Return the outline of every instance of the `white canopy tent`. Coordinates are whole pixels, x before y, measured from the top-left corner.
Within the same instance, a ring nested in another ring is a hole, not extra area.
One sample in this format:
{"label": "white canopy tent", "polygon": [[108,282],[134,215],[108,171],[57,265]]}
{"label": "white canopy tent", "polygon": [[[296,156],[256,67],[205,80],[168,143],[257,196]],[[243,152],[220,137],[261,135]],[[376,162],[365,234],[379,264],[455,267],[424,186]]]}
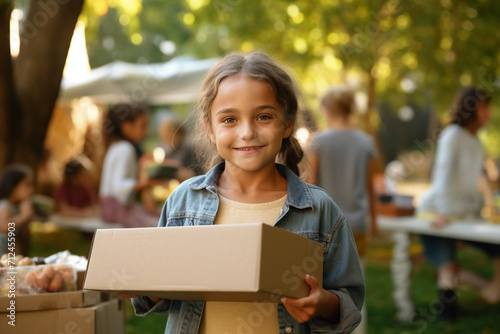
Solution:
{"label": "white canopy tent", "polygon": [[182,103],[188,103],[195,100],[204,77],[218,59],[196,60],[186,56],[174,58],[170,62],[154,64],[133,64],[120,61],[116,61],[92,70],[84,75],[76,77],[66,77],[62,80],[59,98],[61,102],[83,97],[88,97],[98,104],[111,104],[122,102],[144,101],[151,105],[160,105]]}

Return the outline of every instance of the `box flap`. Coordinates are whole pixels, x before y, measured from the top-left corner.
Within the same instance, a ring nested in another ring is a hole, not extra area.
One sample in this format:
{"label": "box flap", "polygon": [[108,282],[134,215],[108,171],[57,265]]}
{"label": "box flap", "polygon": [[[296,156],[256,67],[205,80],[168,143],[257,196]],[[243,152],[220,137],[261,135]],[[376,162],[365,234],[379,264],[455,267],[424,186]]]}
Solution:
{"label": "box flap", "polygon": [[[266,256],[262,258],[260,272],[260,290],[268,292],[275,303],[280,295],[294,298],[306,297],[309,293],[309,288],[304,279],[305,274],[309,274],[317,278],[320,285],[322,287],[323,267],[323,246],[322,244],[280,228],[263,225],[262,254],[272,254],[272,256]],[[267,273],[273,273],[271,276]]]}

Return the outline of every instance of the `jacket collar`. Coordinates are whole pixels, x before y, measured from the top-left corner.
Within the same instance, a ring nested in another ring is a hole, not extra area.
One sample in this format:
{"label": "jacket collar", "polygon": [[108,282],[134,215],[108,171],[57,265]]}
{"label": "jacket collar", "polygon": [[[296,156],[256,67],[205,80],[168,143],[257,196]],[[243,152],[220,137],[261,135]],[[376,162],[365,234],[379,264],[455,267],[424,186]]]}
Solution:
{"label": "jacket collar", "polygon": [[[280,174],[284,176],[287,180],[287,196],[286,203],[292,206],[300,209],[309,208],[314,208],[314,200],[309,186],[297,176],[294,172],[284,165],[276,164],[276,166]],[[225,167],[225,162],[223,161],[215,165],[207,174],[206,174],[196,178],[189,183],[190,188],[197,190],[205,189],[217,195],[217,182],[220,175],[223,171]]]}

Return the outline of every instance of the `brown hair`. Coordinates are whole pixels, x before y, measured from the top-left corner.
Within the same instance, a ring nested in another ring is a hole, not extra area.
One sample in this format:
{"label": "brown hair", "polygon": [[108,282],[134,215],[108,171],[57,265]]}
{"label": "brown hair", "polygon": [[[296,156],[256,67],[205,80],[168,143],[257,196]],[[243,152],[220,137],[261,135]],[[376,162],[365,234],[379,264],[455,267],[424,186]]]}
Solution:
{"label": "brown hair", "polygon": [[74,158],[74,159],[69,160],[66,164],[64,168],[63,175],[63,182],[67,182],[72,179],[74,179],[83,171],[87,169],[84,166],[79,160]]}
{"label": "brown hair", "polygon": [[106,148],[115,140],[126,140],[122,132],[121,125],[124,121],[133,122],[141,115],[146,115],[148,111],[147,106],[143,104],[127,104],[123,103],[112,106],[107,113],[104,119],[103,130],[105,137]]}
{"label": "brown hair", "polygon": [[13,164],[5,167],[0,178],[0,199],[8,198],[12,193],[17,186],[26,178],[33,175],[31,168],[25,165],[17,164]]}
{"label": "brown hair", "polygon": [[[216,147],[209,139],[203,125],[211,123],[211,106],[217,94],[220,83],[227,78],[239,74],[258,80],[266,82],[271,86],[275,94],[276,101],[281,105],[284,111],[285,122],[296,122],[298,113],[299,99],[299,91],[296,84],[289,74],[267,55],[261,52],[255,51],[246,54],[231,53],[219,61],[209,72],[205,78],[195,105],[196,121],[195,141],[197,154],[200,160],[204,162],[204,168],[207,170],[222,159],[217,152]],[[283,139],[281,149],[278,155],[279,160],[299,175],[298,163],[303,159],[303,151],[299,143],[292,133],[289,137]]]}
{"label": "brown hair", "polygon": [[328,89],[322,96],[320,99],[320,105],[329,113],[333,115],[338,115],[342,117],[347,119],[352,115],[355,110],[355,101],[353,92],[348,87],[344,86],[333,86]]}
{"label": "brown hair", "polygon": [[450,112],[450,124],[456,124],[462,127],[467,127],[471,124],[475,122],[477,117],[477,112],[480,102],[484,102],[489,104],[491,97],[488,93],[478,88],[472,87],[465,87],[460,89],[456,96]]}

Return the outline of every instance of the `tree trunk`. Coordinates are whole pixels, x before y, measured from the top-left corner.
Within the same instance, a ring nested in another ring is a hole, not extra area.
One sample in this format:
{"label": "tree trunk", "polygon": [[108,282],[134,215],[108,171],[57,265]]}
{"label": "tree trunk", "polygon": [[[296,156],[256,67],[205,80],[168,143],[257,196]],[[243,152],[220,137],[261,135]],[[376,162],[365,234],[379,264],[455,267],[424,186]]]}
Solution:
{"label": "tree trunk", "polygon": [[9,161],[12,161],[13,157],[9,148],[13,141],[16,133],[15,129],[19,129],[19,113],[20,109],[14,87],[13,80],[13,70],[10,49],[10,18],[13,7],[11,3],[4,3],[0,5],[0,168]]}
{"label": "tree trunk", "polygon": [[[12,73],[12,58],[6,59],[5,55],[0,56],[2,73],[0,81],[5,81],[9,87],[0,86],[0,99],[0,120],[6,120],[7,128],[0,139],[0,151],[5,151],[3,160],[0,160],[0,169],[7,163],[23,163],[36,168],[42,153],[45,136],[59,92],[60,84],[67,54],[76,22],[82,8],[83,0],[32,0],[20,35],[21,42],[19,56],[13,62],[13,75],[3,71],[10,68]],[[2,25],[0,38],[2,46],[0,53],[4,53],[4,46],[8,41],[9,34],[4,34],[4,19],[10,17],[10,9],[8,14],[4,13],[2,8]]]}

